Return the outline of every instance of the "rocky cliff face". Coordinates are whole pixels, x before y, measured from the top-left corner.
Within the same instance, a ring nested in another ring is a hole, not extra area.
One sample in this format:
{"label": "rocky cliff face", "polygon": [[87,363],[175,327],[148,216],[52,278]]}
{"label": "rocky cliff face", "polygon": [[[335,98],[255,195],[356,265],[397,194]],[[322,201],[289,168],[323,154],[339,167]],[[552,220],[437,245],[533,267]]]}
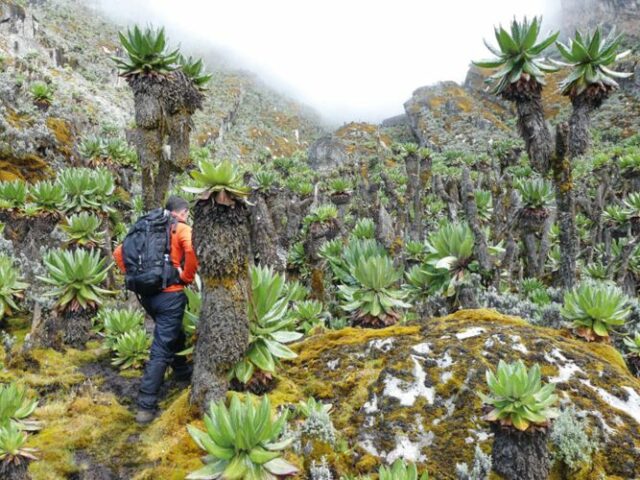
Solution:
{"label": "rocky cliff face", "polygon": [[566,34],[572,34],[575,29],[592,28],[598,25],[603,26],[607,30],[614,25],[621,31],[628,35],[629,45],[631,46],[640,40],[640,2],[636,0],[562,0],[562,27]]}

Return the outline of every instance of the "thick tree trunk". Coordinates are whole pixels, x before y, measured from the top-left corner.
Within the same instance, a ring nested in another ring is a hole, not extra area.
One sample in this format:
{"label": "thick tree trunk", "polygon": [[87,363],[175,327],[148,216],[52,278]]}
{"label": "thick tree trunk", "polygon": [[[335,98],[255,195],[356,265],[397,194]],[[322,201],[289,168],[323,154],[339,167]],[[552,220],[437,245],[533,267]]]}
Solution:
{"label": "thick tree trunk", "polygon": [[547,445],[548,431],[521,432],[508,428],[502,428],[492,424],[492,429],[495,433],[492,452],[492,460],[493,470],[507,480],[546,480],[549,476],[550,460]]}
{"label": "thick tree trunk", "polygon": [[575,222],[575,211],[571,162],[567,156],[568,125],[564,123],[558,125],[556,131],[556,150],[552,160],[553,179],[555,184],[556,204],[560,233],[559,237],[561,254],[560,273],[561,282],[564,289],[570,289],[574,286],[576,274],[576,246],[577,238]]}
{"label": "thick tree trunk", "polygon": [[405,204],[405,209],[408,213],[409,225],[408,231],[410,240],[417,241],[420,235],[420,225],[417,218],[420,217],[420,165],[418,161],[418,157],[416,153],[410,153],[405,158],[405,165],[407,177],[407,184]]}
{"label": "thick tree trunk", "polygon": [[286,266],[286,258],[281,258],[278,254],[279,237],[276,232],[275,226],[264,195],[259,193],[253,197],[252,201],[255,205],[251,212],[250,220],[251,230],[251,242],[253,258],[256,263],[273,267],[276,271],[281,272],[285,270]]}
{"label": "thick tree trunk", "polygon": [[19,465],[7,462],[0,462],[0,477],[4,480],[29,480],[32,478],[28,471],[28,466],[30,461],[23,460]]}
{"label": "thick tree trunk", "polygon": [[136,128],[130,133],[130,139],[135,146],[140,160],[144,203],[147,210],[162,206],[169,188],[171,177],[174,171],[183,171],[189,164],[189,156],[191,124],[191,115],[202,106],[203,95],[182,72],[177,71],[170,74],[157,76],[140,75],[128,79],[134,94]]}
{"label": "thick tree trunk", "polygon": [[423,198],[431,181],[432,173],[432,160],[430,155],[420,155],[419,172],[419,178],[420,178],[418,195],[414,199],[414,210],[413,229],[417,234],[415,240],[420,241],[425,238],[425,231],[422,223],[423,215]]}
{"label": "thick tree trunk", "polygon": [[68,311],[62,314],[61,319],[63,331],[63,340],[64,344],[79,349],[83,348],[91,335],[92,321],[97,309],[91,308],[74,312]]}
{"label": "thick tree trunk", "polygon": [[194,372],[192,382],[191,402],[202,411],[210,402],[223,398],[228,389],[227,374],[232,366],[243,357],[248,345],[249,329],[247,306],[250,293],[248,247],[249,231],[247,210],[241,203],[232,208],[217,204],[212,201],[198,201],[194,211],[193,241],[200,264],[200,273],[203,285],[201,314],[197,329],[197,338],[194,351]]}
{"label": "thick tree trunk", "polygon": [[537,171],[544,174],[549,170],[549,165],[552,152],[552,138],[544,117],[544,113],[540,93],[532,93],[530,98],[521,98],[516,101],[516,105],[519,131],[525,143],[526,148],[532,167]]}
{"label": "thick tree trunk", "polygon": [[569,156],[572,158],[582,155],[588,150],[590,143],[590,136],[589,132],[590,122],[590,115],[596,107],[594,100],[587,94],[588,90],[581,94],[572,98],[572,113],[569,122],[569,141],[568,145],[569,151]]}
{"label": "thick tree trunk", "polygon": [[474,254],[482,270],[482,276],[491,276],[491,263],[489,257],[486,239],[478,221],[477,208],[473,187],[471,182],[469,169],[465,166],[462,171],[461,189],[463,204],[467,221],[474,235]]}

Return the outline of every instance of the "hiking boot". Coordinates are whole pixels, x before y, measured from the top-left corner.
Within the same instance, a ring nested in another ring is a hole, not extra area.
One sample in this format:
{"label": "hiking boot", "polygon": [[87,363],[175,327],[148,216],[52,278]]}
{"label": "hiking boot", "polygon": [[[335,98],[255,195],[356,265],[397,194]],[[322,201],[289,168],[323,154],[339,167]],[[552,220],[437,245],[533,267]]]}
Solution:
{"label": "hiking boot", "polygon": [[135,419],[137,423],[144,425],[151,423],[155,418],[157,414],[157,410],[138,409]]}

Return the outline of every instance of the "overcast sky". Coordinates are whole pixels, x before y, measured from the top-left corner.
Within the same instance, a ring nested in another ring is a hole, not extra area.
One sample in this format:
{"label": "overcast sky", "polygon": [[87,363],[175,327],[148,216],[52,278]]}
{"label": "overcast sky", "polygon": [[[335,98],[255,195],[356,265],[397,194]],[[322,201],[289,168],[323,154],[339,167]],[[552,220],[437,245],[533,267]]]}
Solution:
{"label": "overcast sky", "polygon": [[221,51],[233,64],[253,71],[269,84],[316,109],[326,120],[338,123],[355,120],[377,121],[403,112],[403,104],[417,87],[445,80],[463,81],[471,60],[491,57],[481,42],[484,37],[493,42],[493,24],[506,23],[515,15],[545,14],[545,32],[557,14],[558,0],[459,0],[455,1],[411,0],[226,0],[96,0],[112,17],[121,22],[153,23],[166,26],[172,42],[181,43],[187,48],[191,45],[209,45]]}

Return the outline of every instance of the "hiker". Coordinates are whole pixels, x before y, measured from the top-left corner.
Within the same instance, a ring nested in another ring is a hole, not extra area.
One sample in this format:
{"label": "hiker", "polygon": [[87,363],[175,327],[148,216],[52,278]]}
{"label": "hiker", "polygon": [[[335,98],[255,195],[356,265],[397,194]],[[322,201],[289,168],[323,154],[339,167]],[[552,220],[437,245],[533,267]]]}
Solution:
{"label": "hiker", "polygon": [[117,247],[113,254],[117,264],[124,274],[127,288],[135,292],[141,304],[155,322],[154,335],[149,358],[141,382],[138,396],[136,421],[143,424],[151,422],[157,413],[158,394],[168,365],[172,367],[174,381],[189,381],[193,370],[184,357],[175,354],[185,349],[185,335],[181,324],[188,300],[182,288],[194,280],[198,263],[192,244],[192,228],[186,224],[189,213],[189,203],[179,196],[170,196],[164,209],[153,210],[136,222],[121,245]]}

